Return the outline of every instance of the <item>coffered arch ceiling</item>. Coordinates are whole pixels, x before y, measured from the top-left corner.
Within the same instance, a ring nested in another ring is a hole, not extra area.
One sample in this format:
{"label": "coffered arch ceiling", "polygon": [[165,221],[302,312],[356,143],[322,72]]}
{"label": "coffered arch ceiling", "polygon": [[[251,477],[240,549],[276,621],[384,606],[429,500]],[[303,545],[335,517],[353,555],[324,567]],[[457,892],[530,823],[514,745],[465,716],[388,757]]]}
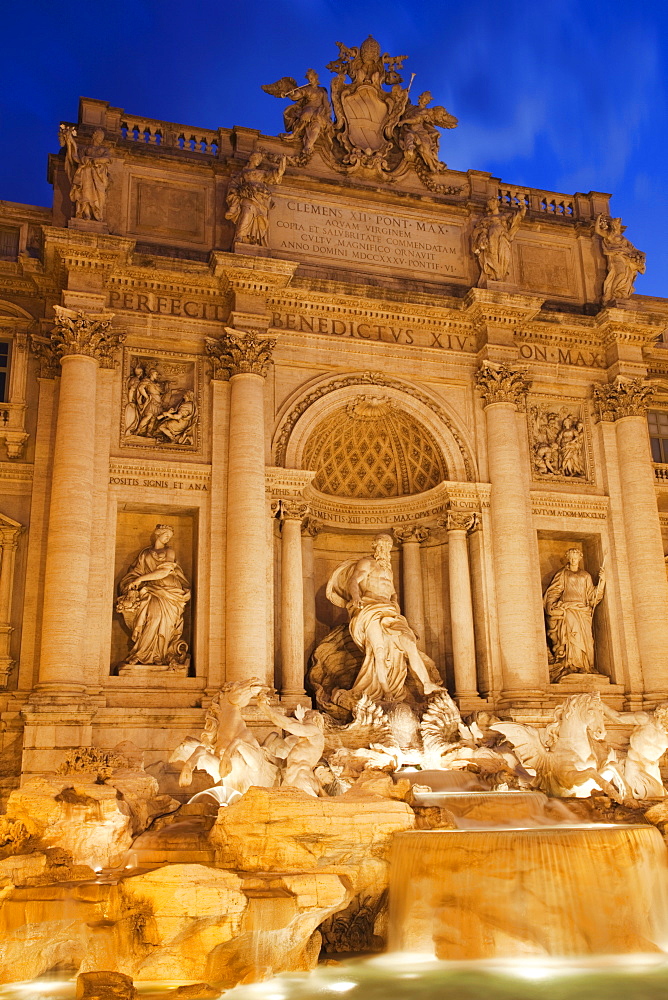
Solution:
{"label": "coffered arch ceiling", "polygon": [[273,443],[274,459],[278,466],[316,471],[313,487],[323,494],[354,499],[385,499],[415,495],[430,490],[445,480],[476,481],[475,463],[464,435],[441,402],[424,389],[380,373],[361,372],[322,379],[310,386],[288,404],[278,425]]}

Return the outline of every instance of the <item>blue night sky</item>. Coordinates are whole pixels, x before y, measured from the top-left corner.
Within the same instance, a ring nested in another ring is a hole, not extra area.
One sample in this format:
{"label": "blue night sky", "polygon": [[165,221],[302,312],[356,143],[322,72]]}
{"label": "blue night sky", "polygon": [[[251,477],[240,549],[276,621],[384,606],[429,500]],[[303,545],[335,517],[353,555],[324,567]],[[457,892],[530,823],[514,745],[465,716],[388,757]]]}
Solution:
{"label": "blue night sky", "polygon": [[281,131],[283,102],[263,93],[259,86],[289,74],[300,81],[311,65],[328,81],[325,64],[337,56],[335,40],[356,46],[371,32],[388,53],[409,55],[404,69],[415,73],[414,94],[426,89],[461,121],[457,129],[443,134],[441,156],[452,168],[488,170],[508,182],[568,193],[593,190],[613,192],[612,211],[628,225],[627,237],[648,255],[647,275],[636,280],[638,293],[668,296],[668,187],[664,165],[668,144],[668,4],[663,0],[481,0],[470,3],[450,0],[230,0],[67,0],[59,2],[5,0],[2,19],[4,48],[0,78],[1,133],[5,147],[0,158],[0,198],[48,206],[51,192],[45,178],[47,153],[58,151],[57,133],[60,120],[76,120],[79,95],[104,99],[135,114],[210,128],[243,124],[271,135]]}

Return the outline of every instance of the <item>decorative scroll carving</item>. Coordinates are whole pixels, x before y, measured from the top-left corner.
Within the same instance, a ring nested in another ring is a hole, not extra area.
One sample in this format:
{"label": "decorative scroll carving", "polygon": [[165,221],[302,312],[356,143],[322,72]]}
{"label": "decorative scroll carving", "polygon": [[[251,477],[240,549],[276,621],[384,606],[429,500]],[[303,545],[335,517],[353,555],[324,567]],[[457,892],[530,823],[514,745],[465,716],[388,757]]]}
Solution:
{"label": "decorative scroll carving", "polygon": [[276,343],[275,338],[260,338],[255,331],[245,332],[226,327],[223,335],[219,338],[206,338],[206,348],[218,377],[222,377],[222,372],[228,372],[227,378],[240,374],[255,374],[265,378],[271,361],[272,352]]}
{"label": "decorative scroll carving", "polygon": [[633,245],[623,234],[626,228],[621,222],[621,218],[613,218],[599,214],[595,222],[595,231],[602,241],[601,249],[607,260],[607,271],[602,293],[602,302],[605,304],[616,300],[629,298],[634,292],[634,282],[638,273],[644,274],[646,257],[644,253],[636,249]]}
{"label": "decorative scroll carving", "polygon": [[70,198],[75,207],[75,217],[85,220],[104,221],[107,190],[109,182],[109,166],[111,159],[108,148],[104,144],[104,130],[95,128],[91,143],[87,145],[78,144],[76,140],[76,131],[72,126],[61,125],[59,135],[60,145],[66,148],[65,171],[71,184]]}
{"label": "decorative scroll carving", "polygon": [[30,347],[38,362],[38,377],[42,378],[55,379],[60,373],[60,368],[59,359],[55,352],[53,342],[49,339],[33,332],[30,336]]}
{"label": "decorative scroll carving", "polygon": [[571,480],[587,481],[586,442],[584,419],[581,406],[576,405],[564,406],[558,400],[532,405],[529,409],[529,427],[531,446],[531,455],[534,474],[541,477],[556,477]]}
{"label": "decorative scroll carving", "polygon": [[599,420],[612,421],[628,416],[644,416],[653,396],[653,388],[641,379],[628,379],[618,376],[613,383],[594,384],[592,391],[593,400],[596,414]]}
{"label": "decorative scroll carving", "polygon": [[263,153],[255,152],[250,157],[246,165],[230,184],[227,195],[228,210],[225,217],[236,224],[234,243],[243,243],[263,246],[267,246],[268,223],[269,210],[272,204],[272,192],[269,184],[279,184],[282,179],[286,165],[286,157],[282,156],[277,166],[262,168],[261,164],[264,157]]}
{"label": "decorative scroll carving", "polygon": [[95,314],[54,305],[56,321],[50,338],[54,353],[59,360],[68,355],[82,355],[96,358],[99,362],[106,361],[111,362],[116,351],[125,340],[126,334],[110,328],[115,314]]}
{"label": "decorative scroll carving", "polygon": [[302,534],[315,538],[323,529],[324,525],[322,521],[316,518],[308,516],[305,519],[302,525]]}
{"label": "decorative scroll carving", "polygon": [[472,532],[477,525],[479,516],[477,512],[463,511],[449,511],[445,517],[438,519],[437,524],[449,531],[462,530],[468,532]]}
{"label": "decorative scroll carving", "polygon": [[501,402],[508,402],[521,406],[531,385],[531,380],[524,371],[512,368],[504,364],[484,361],[475,374],[475,379],[477,387],[485,402],[485,406]]}
{"label": "decorative scroll carving", "polygon": [[428,539],[430,532],[426,526],[417,524],[415,525],[406,525],[394,527],[393,532],[395,539],[401,543],[414,541],[420,543],[422,543]]}
{"label": "decorative scroll carving", "polygon": [[303,521],[307,516],[310,510],[308,503],[294,498],[283,498],[272,502],[272,512],[283,521],[287,519]]}
{"label": "decorative scroll carving", "polygon": [[353,385],[374,385],[385,386],[409,395],[431,410],[448,429],[459,448],[468,480],[475,480],[474,469],[465,444],[445,412],[433,399],[416,387],[404,383],[378,372],[367,371],[334,379],[318,386],[302,398],[287,415],[283,423],[275,445],[276,465],[284,465],[289,438],[298,420],[311,405],[330,392]]}

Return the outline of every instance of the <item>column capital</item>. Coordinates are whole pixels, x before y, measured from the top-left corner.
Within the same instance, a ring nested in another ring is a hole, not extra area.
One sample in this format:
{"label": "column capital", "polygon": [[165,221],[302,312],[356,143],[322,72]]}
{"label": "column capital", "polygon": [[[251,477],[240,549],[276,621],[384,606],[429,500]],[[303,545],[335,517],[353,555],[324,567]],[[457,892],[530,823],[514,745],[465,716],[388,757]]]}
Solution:
{"label": "column capital", "polygon": [[644,416],[652,400],[653,390],[651,386],[641,378],[629,379],[618,376],[613,383],[594,384],[592,388],[592,395],[596,418],[600,421],[614,421],[627,416]]}
{"label": "column capital", "polygon": [[444,527],[448,532],[455,531],[464,531],[467,533],[472,532],[477,527],[479,514],[474,511],[449,511],[445,517],[439,519],[438,523],[440,527]]}
{"label": "column capital", "polygon": [[275,500],[272,504],[272,513],[282,521],[289,520],[296,520],[301,522],[309,514],[310,508],[306,502],[298,498],[286,498]]}
{"label": "column capital", "polygon": [[323,528],[323,522],[316,518],[310,516],[306,516],[302,525],[302,535],[308,535],[314,539]]}
{"label": "column capital", "polygon": [[484,400],[485,407],[495,403],[511,403],[519,407],[524,403],[527,393],[531,385],[531,380],[524,370],[517,368],[513,368],[506,364],[483,361],[481,367],[475,372],[475,380],[477,388]]}
{"label": "column capital", "polygon": [[409,524],[396,527],[392,530],[395,540],[402,543],[407,542],[413,542],[422,543],[428,539],[430,532],[427,527],[419,524]]}
{"label": "column capital", "polygon": [[117,349],[125,340],[127,334],[110,328],[115,315],[110,313],[91,313],[54,305],[56,315],[55,324],[50,336],[51,347],[56,360],[62,362],[63,357],[76,355],[92,357],[101,364],[109,366]]}
{"label": "column capital", "polygon": [[206,338],[206,350],[211,360],[214,378],[229,379],[239,374],[254,374],[262,377],[266,377],[276,342],[275,338],[259,337],[256,331],[238,331],[227,326],[221,338]]}
{"label": "column capital", "polygon": [[38,362],[38,378],[54,379],[60,374],[59,369],[59,360],[55,352],[54,347],[50,339],[35,333],[31,333],[30,338],[30,347]]}

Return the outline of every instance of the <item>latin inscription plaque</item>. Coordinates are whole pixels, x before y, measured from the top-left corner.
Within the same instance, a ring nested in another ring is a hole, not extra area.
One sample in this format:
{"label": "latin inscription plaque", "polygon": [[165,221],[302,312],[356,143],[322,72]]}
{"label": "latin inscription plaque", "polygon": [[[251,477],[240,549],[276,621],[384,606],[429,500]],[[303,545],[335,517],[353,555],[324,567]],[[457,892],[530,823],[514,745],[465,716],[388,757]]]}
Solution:
{"label": "latin inscription plaque", "polygon": [[461,226],[429,215],[377,208],[354,209],[348,204],[332,201],[327,202],[275,193],[269,220],[269,246],[284,256],[349,266],[361,270],[380,270],[432,279],[466,279],[468,274]]}

